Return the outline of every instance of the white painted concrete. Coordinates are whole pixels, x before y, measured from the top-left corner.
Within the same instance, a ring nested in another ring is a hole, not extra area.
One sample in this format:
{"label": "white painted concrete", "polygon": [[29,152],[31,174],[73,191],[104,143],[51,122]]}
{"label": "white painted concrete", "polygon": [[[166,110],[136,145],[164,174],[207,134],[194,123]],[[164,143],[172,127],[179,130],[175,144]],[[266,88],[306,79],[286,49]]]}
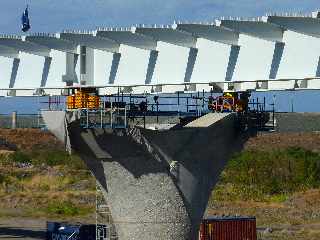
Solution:
{"label": "white painted concrete", "polygon": [[110,70],[111,72],[112,58],[113,54],[109,52],[103,51],[96,49],[94,49],[94,85],[100,86],[107,85],[109,82]]}
{"label": "white painted concrete", "polygon": [[141,85],[145,84],[147,70],[149,61],[150,51],[129,46],[120,44],[120,49],[121,57],[119,66],[114,85]]}
{"label": "white painted concrete", "polygon": [[[269,79],[270,70],[272,61],[275,44],[273,42],[249,36],[241,33],[239,39],[240,51],[235,69],[233,76],[232,81],[252,81],[256,80]],[[247,83],[242,85],[245,88],[254,88],[256,83]]]}
{"label": "white painted concrete", "polygon": [[194,68],[193,73],[191,77],[191,83],[220,82],[225,80],[229,58],[231,46],[226,44],[221,43],[212,41],[202,38],[198,38],[196,47],[198,48],[198,53]]}
{"label": "white painted concrete", "polygon": [[301,34],[291,31],[286,31],[284,34],[284,42],[286,43],[281,63],[279,69],[277,78],[299,78],[315,76],[319,59],[320,53],[320,39]]}
{"label": "white painted concrete", "polygon": [[[227,88],[228,84],[221,82],[228,81],[250,81],[245,83],[233,83],[233,89],[242,90],[260,88],[272,90],[280,89],[305,88],[320,88],[320,81],[301,81],[301,79],[308,78],[320,77],[320,20],[316,19],[296,17],[270,17],[263,22],[227,20],[220,20],[220,27],[212,24],[174,24],[175,27],[160,28],[142,27],[115,31],[111,29],[90,34],[64,33],[53,35],[39,35],[24,37],[0,37],[0,89],[9,88],[14,58],[20,59],[19,64],[15,64],[17,71],[15,81],[11,81],[12,88],[64,87],[67,82],[79,86],[80,80],[87,85],[100,86],[111,85],[120,86],[151,85],[144,87],[134,87],[132,91],[145,92],[157,91],[151,87],[157,84],[169,84],[169,86],[157,87],[159,91],[166,92],[185,91],[185,83],[196,83],[191,87],[187,84],[187,91],[193,91],[210,90],[211,86],[198,84],[203,83],[219,82]],[[84,59],[79,55],[81,46],[86,46],[85,73],[80,72],[81,61]],[[261,85],[258,81],[278,78],[277,82],[265,82]],[[286,83],[280,79],[290,79]],[[170,84],[181,84],[181,86],[171,85]]]}
{"label": "white painted concrete", "polygon": [[42,77],[42,73],[44,65],[45,59],[44,57],[31,54],[23,52],[20,52],[20,61],[19,68],[17,74],[16,80],[14,84],[14,88],[37,88],[40,86]]}
{"label": "white painted concrete", "polygon": [[[0,88],[8,88],[10,83],[11,76],[14,59],[15,58],[0,57]],[[0,96],[6,96],[7,92],[8,91],[0,91]]]}
{"label": "white painted concrete", "polygon": [[64,52],[53,50],[51,50],[50,54],[51,58],[52,58],[48,76],[47,81],[45,86],[48,87],[58,87],[56,86],[62,87],[66,85],[65,81],[64,83],[62,77],[62,76],[66,74],[66,55]]}
{"label": "white painted concrete", "polygon": [[171,84],[176,83],[183,83],[185,75],[189,53],[189,48],[179,46],[159,41],[157,45],[157,49],[159,53],[156,66],[155,65],[155,70],[150,84],[163,84],[167,83]]}

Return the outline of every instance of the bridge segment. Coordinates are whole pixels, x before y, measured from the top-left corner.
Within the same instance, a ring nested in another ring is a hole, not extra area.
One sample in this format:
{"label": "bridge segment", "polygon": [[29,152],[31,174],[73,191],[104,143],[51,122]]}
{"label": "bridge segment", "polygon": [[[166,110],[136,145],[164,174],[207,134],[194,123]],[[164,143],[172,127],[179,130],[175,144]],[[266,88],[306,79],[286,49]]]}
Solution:
{"label": "bridge segment", "polygon": [[[112,80],[113,81],[109,81],[110,84],[123,85],[123,86],[137,84],[142,85],[146,85],[150,83],[154,70],[155,65],[157,60],[158,53],[156,50],[156,41],[150,37],[144,36],[140,34],[136,34],[130,30],[132,28],[124,28],[110,29],[99,29],[97,32],[97,36],[114,40],[115,41],[120,44],[120,48],[119,52],[118,61],[115,61],[117,67],[117,71]],[[145,88],[149,91],[150,91],[150,88]],[[127,66],[135,66],[132,68]]]}
{"label": "bridge segment", "polygon": [[[118,59],[119,53],[119,49],[120,45],[116,42],[110,39],[100,37],[96,35],[96,31],[92,32],[86,32],[66,31],[59,34],[59,38],[70,41],[77,44],[79,53],[79,59],[80,63],[77,69],[76,75],[80,76],[81,81],[79,83],[82,85],[105,85],[112,81],[115,75],[116,70],[114,62]],[[74,65],[71,58],[69,63],[68,61],[67,67]],[[101,95],[105,92],[100,91]]]}
{"label": "bridge segment", "polygon": [[[170,88],[164,84],[173,84],[177,83],[181,84],[185,82],[189,84],[197,56],[198,50],[196,47],[196,38],[190,34],[173,28],[170,26],[151,27],[143,26],[138,27],[134,27],[133,30],[136,33],[151,37],[157,42],[157,46],[158,56],[153,75],[149,84],[163,84],[163,88],[171,89]],[[176,90],[183,90],[183,86],[181,87],[176,87]],[[161,89],[163,91],[167,90]]]}
{"label": "bridge segment", "polygon": [[[12,67],[3,72],[11,71],[9,79],[8,74],[4,75],[4,83],[10,88],[25,88],[27,82],[29,87],[33,87],[36,88],[40,86],[44,78],[42,70],[45,68],[46,58],[50,57],[50,49],[41,45],[29,42],[25,40],[25,37],[15,36],[2,36],[0,39],[0,45],[7,50],[3,57],[12,57],[8,55],[9,49],[16,54],[13,59],[12,63]],[[15,91],[12,91],[7,94],[11,95],[15,95]],[[32,67],[29,66],[32,61]]]}
{"label": "bridge segment", "polygon": [[[281,61],[283,49],[285,44],[282,42],[283,38],[283,29],[278,26],[263,22],[259,19],[252,20],[221,20],[219,25],[239,33],[239,45],[242,46],[239,55],[235,71],[233,80],[245,79],[249,81],[254,81],[258,79],[276,79],[278,70]],[[240,89],[255,89],[256,82],[241,84]],[[260,86],[266,88],[268,86]]]}
{"label": "bridge segment", "polygon": [[[19,51],[13,48],[8,47],[1,44],[0,49],[0,73],[1,71],[0,80],[0,88],[14,87],[14,81],[15,81],[20,61],[19,56]],[[6,95],[9,93],[5,90],[1,90],[3,91],[0,91],[0,95]]]}
{"label": "bridge segment", "polygon": [[[217,82],[230,81],[232,78],[236,64],[240,48],[238,41],[239,35],[233,31],[216,26],[212,24],[187,24],[178,23],[174,27],[182,31],[188,32],[197,38],[196,46],[198,50],[198,52],[190,82],[192,83]],[[206,86],[199,86],[200,89]],[[223,85],[219,85],[223,88]]]}
{"label": "bridge segment", "polygon": [[[285,46],[280,66],[278,71],[277,78],[289,78],[314,77],[319,77],[319,57],[320,48],[319,35],[320,37],[319,27],[320,19],[317,18],[296,16],[295,17],[289,16],[267,16],[267,22],[281,27],[287,31],[284,31],[283,40],[285,42]],[[309,87],[319,87],[319,85],[313,85]],[[313,84],[317,84],[315,81]]]}

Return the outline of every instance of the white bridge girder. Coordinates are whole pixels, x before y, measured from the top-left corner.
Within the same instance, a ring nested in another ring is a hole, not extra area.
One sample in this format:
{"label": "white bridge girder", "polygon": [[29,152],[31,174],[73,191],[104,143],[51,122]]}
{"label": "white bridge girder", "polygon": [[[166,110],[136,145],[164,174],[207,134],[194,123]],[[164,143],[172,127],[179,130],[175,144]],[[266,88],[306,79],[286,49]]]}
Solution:
{"label": "white bridge girder", "polygon": [[59,93],[61,89],[67,86],[94,86],[101,89],[101,94],[110,91],[141,92],[164,92],[209,90],[214,89],[242,91],[247,89],[261,91],[295,89],[320,89],[320,23],[319,14],[313,14],[313,17],[291,16],[267,16],[257,20],[219,20],[214,23],[203,24],[199,23],[176,23],[171,26],[147,27],[143,25],[126,28],[101,28],[94,31],[83,32],[67,31],[53,35],[45,34],[39,34],[27,36],[0,36],[0,95],[6,95],[10,89],[10,93],[33,95],[36,89],[43,89],[48,93]]}

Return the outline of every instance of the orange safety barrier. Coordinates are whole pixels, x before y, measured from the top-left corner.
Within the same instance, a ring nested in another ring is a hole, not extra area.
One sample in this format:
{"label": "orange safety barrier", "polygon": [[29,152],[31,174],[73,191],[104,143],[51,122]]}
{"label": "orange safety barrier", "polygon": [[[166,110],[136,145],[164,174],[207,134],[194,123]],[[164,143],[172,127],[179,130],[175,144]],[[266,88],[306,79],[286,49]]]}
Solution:
{"label": "orange safety barrier", "polygon": [[99,96],[91,95],[89,93],[83,92],[78,90],[75,94],[67,97],[67,103],[66,101],[67,109],[79,109],[83,108],[94,109],[98,109],[100,106],[100,100]]}

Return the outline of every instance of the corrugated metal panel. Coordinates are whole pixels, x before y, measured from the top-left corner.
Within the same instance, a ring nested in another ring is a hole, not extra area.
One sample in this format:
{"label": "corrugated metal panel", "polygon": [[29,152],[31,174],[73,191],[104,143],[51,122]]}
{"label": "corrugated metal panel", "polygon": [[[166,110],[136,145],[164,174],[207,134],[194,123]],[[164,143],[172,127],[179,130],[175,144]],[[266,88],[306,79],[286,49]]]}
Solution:
{"label": "corrugated metal panel", "polygon": [[236,217],[229,217],[223,218],[211,217],[203,220],[200,226],[199,240],[257,240],[256,231],[256,218]]}

